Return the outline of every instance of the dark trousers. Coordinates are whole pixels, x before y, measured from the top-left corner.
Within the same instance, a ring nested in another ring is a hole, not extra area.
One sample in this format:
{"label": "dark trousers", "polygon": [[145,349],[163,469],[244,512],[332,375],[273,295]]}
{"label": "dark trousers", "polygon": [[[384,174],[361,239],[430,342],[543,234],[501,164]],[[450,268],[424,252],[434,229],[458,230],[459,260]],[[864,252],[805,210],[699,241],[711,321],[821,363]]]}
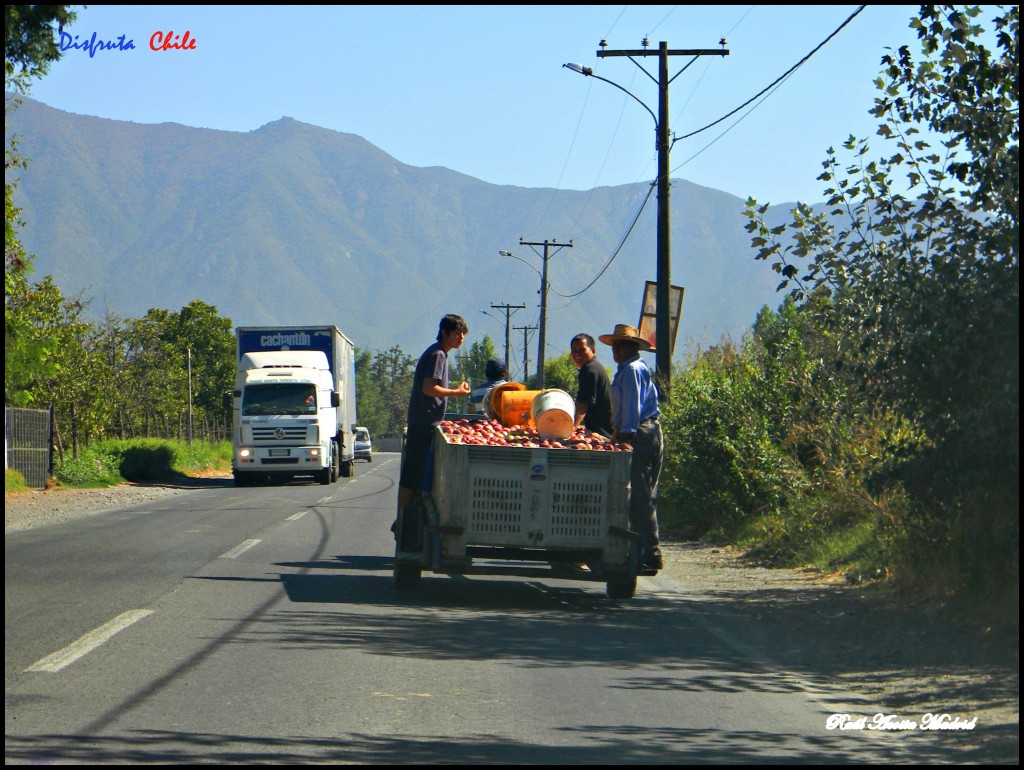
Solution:
{"label": "dark trousers", "polygon": [[630,527],[641,535],[642,559],[647,559],[659,546],[659,527],[657,517],[657,490],[664,457],[664,446],[662,428],[657,420],[648,420],[641,424],[634,435],[632,444],[630,507]]}

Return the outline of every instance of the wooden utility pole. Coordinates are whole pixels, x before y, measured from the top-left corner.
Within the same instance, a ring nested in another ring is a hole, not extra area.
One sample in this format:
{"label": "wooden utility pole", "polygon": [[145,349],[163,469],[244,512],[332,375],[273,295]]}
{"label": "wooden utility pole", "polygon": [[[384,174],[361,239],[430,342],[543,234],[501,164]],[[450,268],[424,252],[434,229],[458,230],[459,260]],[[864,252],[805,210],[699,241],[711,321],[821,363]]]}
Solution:
{"label": "wooden utility pole", "polygon": [[537,326],[523,326],[519,327],[514,327],[515,330],[523,330],[523,348],[524,352],[523,375],[523,384],[525,385],[528,378],[528,373],[529,369],[528,362],[528,331],[537,330]]}
{"label": "wooden utility pole", "polygon": [[541,275],[541,312],[539,326],[538,359],[537,389],[544,390],[544,374],[546,335],[548,273],[549,249],[553,248],[560,249],[573,247],[572,240],[567,244],[560,244],[556,241],[528,242],[520,239],[519,244],[532,247],[537,246],[544,246],[543,258],[543,267]]}
{"label": "wooden utility pole", "polygon": [[[659,90],[659,113],[656,119],[656,147],[658,154],[657,269],[656,348],[656,372],[665,397],[669,397],[671,382],[671,361],[670,296],[671,276],[669,155],[671,148],[668,113],[668,85],[699,57],[707,55],[726,56],[730,52],[724,48],[725,40],[721,41],[722,49],[669,49],[667,42],[661,41],[657,50],[648,49],[645,38],[642,49],[597,51],[597,57],[624,56],[630,58],[649,78],[654,79],[634,58],[657,55],[659,59],[659,72],[656,80]],[[692,56],[694,58],[674,76],[668,77],[668,56]],[[582,74],[597,77],[587,68],[581,68]],[[621,86],[606,80],[623,91]]]}
{"label": "wooden utility pole", "polygon": [[491,304],[491,309],[503,309],[506,315],[505,334],[504,359],[507,367],[510,359],[510,316],[513,311],[519,309],[525,309],[526,305],[507,305]]}

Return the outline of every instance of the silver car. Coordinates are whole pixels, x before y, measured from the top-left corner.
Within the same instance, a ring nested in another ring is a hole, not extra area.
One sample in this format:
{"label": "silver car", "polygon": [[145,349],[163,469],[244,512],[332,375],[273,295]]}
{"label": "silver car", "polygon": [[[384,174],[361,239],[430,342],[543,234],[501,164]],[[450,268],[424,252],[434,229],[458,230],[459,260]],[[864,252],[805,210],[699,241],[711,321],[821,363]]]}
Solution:
{"label": "silver car", "polygon": [[372,442],[369,431],[366,427],[357,426],[355,429],[355,440],[354,447],[355,451],[354,455],[355,459],[364,459],[372,463]]}

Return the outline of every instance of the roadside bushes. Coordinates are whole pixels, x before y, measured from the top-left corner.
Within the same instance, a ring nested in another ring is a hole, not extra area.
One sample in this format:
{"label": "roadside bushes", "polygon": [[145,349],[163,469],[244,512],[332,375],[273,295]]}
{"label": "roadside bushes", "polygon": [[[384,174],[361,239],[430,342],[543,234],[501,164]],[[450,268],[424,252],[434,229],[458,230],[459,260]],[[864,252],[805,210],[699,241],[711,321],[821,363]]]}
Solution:
{"label": "roadside bushes", "polygon": [[898,485],[879,479],[879,470],[900,450],[915,446],[921,437],[891,411],[865,404],[831,366],[837,355],[828,337],[812,325],[808,314],[787,300],[777,312],[763,309],[750,336],[740,347],[724,344],[699,353],[686,369],[674,375],[672,399],[662,407],[667,446],[659,510],[664,529],[684,536],[737,542],[767,561],[779,564],[815,564],[824,569],[850,568],[868,574],[889,571],[904,523],[905,497]]}
{"label": "roadside bushes", "polygon": [[5,492],[15,492],[26,491],[30,489],[27,485],[24,476],[19,472],[11,468],[5,468]]}
{"label": "roadside bushes", "polygon": [[229,442],[193,442],[153,439],[121,440],[113,439],[94,443],[81,451],[77,457],[67,456],[56,464],[54,476],[60,483],[76,486],[109,486],[128,481],[159,481],[214,468],[230,468],[231,448]]}

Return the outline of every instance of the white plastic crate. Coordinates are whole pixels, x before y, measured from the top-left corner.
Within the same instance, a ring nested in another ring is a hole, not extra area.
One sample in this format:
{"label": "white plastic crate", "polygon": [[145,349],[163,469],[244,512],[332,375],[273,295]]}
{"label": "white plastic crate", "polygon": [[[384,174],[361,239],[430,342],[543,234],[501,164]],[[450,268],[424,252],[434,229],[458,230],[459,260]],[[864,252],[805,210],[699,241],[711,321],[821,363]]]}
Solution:
{"label": "white plastic crate", "polygon": [[564,549],[610,549],[625,552],[625,539],[610,535],[611,528],[628,529],[630,453],[594,450],[478,446],[448,443],[440,429],[435,445],[433,497],[441,526],[461,529],[461,536],[446,537],[446,552],[472,545]]}

